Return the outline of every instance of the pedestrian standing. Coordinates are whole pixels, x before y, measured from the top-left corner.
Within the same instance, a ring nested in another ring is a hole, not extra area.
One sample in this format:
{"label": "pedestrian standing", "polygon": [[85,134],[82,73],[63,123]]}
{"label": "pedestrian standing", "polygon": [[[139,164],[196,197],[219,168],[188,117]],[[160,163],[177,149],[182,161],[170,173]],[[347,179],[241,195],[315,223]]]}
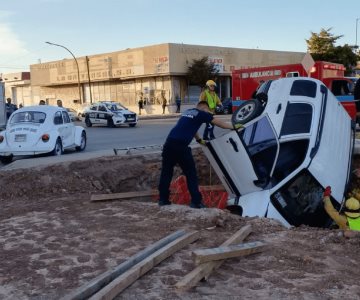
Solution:
{"label": "pedestrian standing", "polygon": [[[208,80],[206,83],[206,87],[204,91],[200,94],[199,101],[205,101],[208,103],[209,107],[210,113],[215,114],[215,109],[217,105],[221,105],[221,101],[215,92],[216,84],[213,80]],[[214,127],[211,123],[207,123],[203,134],[203,138],[204,140],[213,139],[215,138],[214,133]]]}
{"label": "pedestrian standing", "polygon": [[165,109],[167,105],[167,101],[164,94],[166,92],[162,91],[161,95],[161,99],[162,109],[163,110],[162,114],[165,114]]}
{"label": "pedestrian standing", "polygon": [[172,204],[169,200],[170,193],[169,189],[175,165],[178,163],[186,177],[188,189],[191,196],[191,202],[190,207],[195,208],[201,208],[205,207],[202,201],[202,197],[199,191],[197,174],[193,157],[189,145],[195,136],[196,141],[202,145],[206,145],[205,141],[201,139],[197,131],[203,123],[211,123],[225,129],[238,129],[243,126],[240,124],[236,124],[233,128],[233,126],[218,119],[214,118],[212,113],[210,113],[209,107],[206,101],[202,101],[198,103],[196,108],[189,109],[183,112],[176,125],[173,127],[168,136],[163,147],[162,156],[162,166],[159,185],[158,187],[160,196],[159,203],[160,206]]}
{"label": "pedestrian standing", "polygon": [[141,115],[141,109],[142,111],[144,104],[143,95],[144,94],[140,93],[139,102],[138,100],[139,115]]}
{"label": "pedestrian standing", "polygon": [[12,104],[11,102],[11,98],[7,98],[6,101],[5,107],[7,119],[9,119],[12,113],[17,110],[17,109],[16,105]]}
{"label": "pedestrian standing", "polygon": [[180,113],[181,101],[181,99],[178,94],[176,97],[176,107],[177,105],[176,113]]}
{"label": "pedestrian standing", "polygon": [[57,106],[59,107],[63,107],[62,100],[58,99],[57,102]]}

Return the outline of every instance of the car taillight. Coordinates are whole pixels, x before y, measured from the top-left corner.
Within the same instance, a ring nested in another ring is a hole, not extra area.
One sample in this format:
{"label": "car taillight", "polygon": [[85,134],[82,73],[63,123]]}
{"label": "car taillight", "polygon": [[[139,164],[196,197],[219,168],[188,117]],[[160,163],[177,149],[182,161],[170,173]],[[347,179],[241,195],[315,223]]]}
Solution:
{"label": "car taillight", "polygon": [[2,143],[4,139],[4,136],[0,135],[0,143]]}
{"label": "car taillight", "polygon": [[42,141],[44,142],[48,142],[50,138],[51,137],[47,134],[43,134],[42,137]]}

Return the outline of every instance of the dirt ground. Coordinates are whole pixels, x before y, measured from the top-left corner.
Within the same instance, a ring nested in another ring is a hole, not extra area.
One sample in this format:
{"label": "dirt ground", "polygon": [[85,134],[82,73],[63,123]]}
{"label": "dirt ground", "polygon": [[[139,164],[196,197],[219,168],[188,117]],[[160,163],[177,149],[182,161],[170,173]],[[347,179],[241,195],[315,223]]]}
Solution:
{"label": "dirt ground", "polygon": [[[145,198],[122,201],[90,202],[90,194],[97,193],[138,191],[156,188],[160,170],[160,154],[150,154],[141,156],[109,157],[54,165],[37,169],[0,172],[1,193],[0,191],[0,299],[58,299],[102,273],[114,267],[151,244],[179,229],[195,229],[201,231],[201,239],[177,252],[154,268],[119,295],[116,299],[338,299],[360,299],[359,273],[359,257],[360,237],[346,238],[343,231],[305,227],[287,229],[274,220],[258,218],[243,218],[218,209],[195,210],[185,206],[175,205],[159,208],[153,199]],[[185,292],[178,292],[174,284],[195,267],[190,251],[201,248],[218,246],[247,223],[254,229],[246,241],[264,241],[270,245],[264,252],[241,258],[227,260],[218,270],[214,271],[207,282],[200,282],[197,287]],[[209,183],[209,167],[202,154],[196,153],[201,185],[218,184],[218,180],[213,174]],[[353,187],[360,186],[358,181],[353,181]],[[177,170],[174,178],[181,173]]]}

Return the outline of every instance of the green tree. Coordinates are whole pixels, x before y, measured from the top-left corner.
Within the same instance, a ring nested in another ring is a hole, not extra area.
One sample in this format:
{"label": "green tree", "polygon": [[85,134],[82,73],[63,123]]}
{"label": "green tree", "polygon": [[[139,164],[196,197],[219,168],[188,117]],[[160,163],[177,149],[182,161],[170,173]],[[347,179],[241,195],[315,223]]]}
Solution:
{"label": "green tree", "polygon": [[198,59],[193,60],[191,65],[189,66],[187,70],[187,74],[186,74],[189,84],[194,85],[200,86],[200,87],[204,86],[206,81],[210,79],[211,79],[215,80],[218,73],[218,70],[215,68],[214,63],[210,62],[207,56],[205,56],[197,60]]}
{"label": "green tree", "polygon": [[345,74],[348,75],[352,73],[355,66],[360,58],[354,51],[354,47],[347,44],[343,46],[335,46],[336,41],[342,37],[343,35],[335,36],[330,32],[332,28],[327,29],[321,29],[320,33],[311,32],[311,37],[306,40],[308,50],[311,54],[314,60],[318,60],[331,62],[343,64],[346,68]]}

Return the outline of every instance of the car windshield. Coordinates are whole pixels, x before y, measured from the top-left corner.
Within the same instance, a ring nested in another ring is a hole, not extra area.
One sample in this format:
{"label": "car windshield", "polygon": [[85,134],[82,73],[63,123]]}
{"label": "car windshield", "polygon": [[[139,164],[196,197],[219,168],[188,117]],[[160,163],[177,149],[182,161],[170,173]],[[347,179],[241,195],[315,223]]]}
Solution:
{"label": "car windshield", "polygon": [[11,118],[10,124],[25,123],[40,123],[38,124],[44,123],[46,116],[47,115],[43,112],[35,111],[21,111],[23,112],[14,113]]}
{"label": "car windshield", "polygon": [[107,108],[108,109],[112,111],[115,111],[127,109],[119,103],[107,103],[105,104]]}

